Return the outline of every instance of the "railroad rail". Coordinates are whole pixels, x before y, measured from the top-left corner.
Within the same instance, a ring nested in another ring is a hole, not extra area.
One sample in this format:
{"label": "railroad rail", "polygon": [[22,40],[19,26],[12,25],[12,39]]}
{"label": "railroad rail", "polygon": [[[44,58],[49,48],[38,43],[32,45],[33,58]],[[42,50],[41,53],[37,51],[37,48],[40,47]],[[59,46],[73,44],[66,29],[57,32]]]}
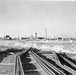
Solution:
{"label": "railroad rail", "polygon": [[28,52],[28,50],[23,50],[25,51],[22,51],[18,53],[17,53],[16,57],[15,66],[15,75],[25,75],[23,70],[22,63],[20,57],[21,55]]}
{"label": "railroad rail", "polygon": [[[30,52],[32,56],[39,62],[42,64],[44,64],[44,67],[46,64],[46,72],[47,70],[49,75],[51,74],[52,75],[58,75],[56,74],[61,75],[66,75],[57,68],[46,60],[40,57],[35,53],[32,51]],[[38,61],[38,60],[39,60],[40,61]]]}
{"label": "railroad rail", "polygon": [[[52,54],[49,53],[48,55],[47,52],[44,56],[44,54],[39,52],[40,51],[34,48],[30,48],[27,52],[24,52],[20,54],[21,55],[17,57],[17,62],[18,62],[21,62],[18,64],[19,63],[17,63],[19,68],[19,64],[20,66],[21,69],[18,71],[22,71],[21,72],[19,75],[76,75],[76,64],[73,62],[75,62],[74,59],[72,63],[72,59],[71,61],[67,56],[65,57],[64,55],[53,52],[52,53]],[[50,56],[54,55],[54,58]],[[55,59],[56,57],[57,59],[58,60]],[[19,74],[17,72],[17,75]]]}

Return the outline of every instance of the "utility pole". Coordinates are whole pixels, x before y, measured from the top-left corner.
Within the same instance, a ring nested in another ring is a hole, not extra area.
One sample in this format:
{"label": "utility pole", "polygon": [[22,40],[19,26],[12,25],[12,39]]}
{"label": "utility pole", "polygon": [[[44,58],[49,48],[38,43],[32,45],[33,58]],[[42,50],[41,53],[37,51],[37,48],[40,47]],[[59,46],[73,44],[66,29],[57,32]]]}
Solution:
{"label": "utility pole", "polygon": [[45,28],[45,37],[47,40],[47,28]]}

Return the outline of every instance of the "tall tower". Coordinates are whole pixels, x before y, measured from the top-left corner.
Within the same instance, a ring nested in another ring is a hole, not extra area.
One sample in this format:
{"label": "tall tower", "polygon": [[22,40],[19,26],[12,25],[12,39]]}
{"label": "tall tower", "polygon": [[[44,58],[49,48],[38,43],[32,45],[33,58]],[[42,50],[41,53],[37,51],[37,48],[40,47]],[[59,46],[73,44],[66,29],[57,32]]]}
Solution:
{"label": "tall tower", "polygon": [[18,39],[20,39],[20,32],[18,32]]}
{"label": "tall tower", "polygon": [[45,28],[45,37],[47,40],[47,28]]}
{"label": "tall tower", "polygon": [[35,32],[35,38],[37,38],[37,32]]}

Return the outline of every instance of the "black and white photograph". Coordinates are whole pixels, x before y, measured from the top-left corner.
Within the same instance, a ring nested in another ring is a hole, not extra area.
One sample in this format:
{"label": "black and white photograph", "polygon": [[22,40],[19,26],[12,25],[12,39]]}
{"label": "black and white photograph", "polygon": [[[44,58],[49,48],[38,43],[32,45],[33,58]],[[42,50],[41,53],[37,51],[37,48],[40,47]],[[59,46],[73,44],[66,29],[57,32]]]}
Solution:
{"label": "black and white photograph", "polygon": [[76,75],[76,1],[68,0],[28,0],[0,0],[0,75]]}

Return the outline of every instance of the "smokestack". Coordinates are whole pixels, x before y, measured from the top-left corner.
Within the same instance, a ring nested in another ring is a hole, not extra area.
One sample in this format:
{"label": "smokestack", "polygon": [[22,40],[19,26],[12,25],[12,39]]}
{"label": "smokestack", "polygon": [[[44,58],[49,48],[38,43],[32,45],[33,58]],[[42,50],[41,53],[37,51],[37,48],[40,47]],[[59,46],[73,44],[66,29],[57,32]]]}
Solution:
{"label": "smokestack", "polygon": [[37,38],[37,32],[35,32],[35,38]]}
{"label": "smokestack", "polygon": [[18,39],[20,39],[20,32],[18,32]]}
{"label": "smokestack", "polygon": [[45,37],[47,40],[47,28],[45,28]]}

